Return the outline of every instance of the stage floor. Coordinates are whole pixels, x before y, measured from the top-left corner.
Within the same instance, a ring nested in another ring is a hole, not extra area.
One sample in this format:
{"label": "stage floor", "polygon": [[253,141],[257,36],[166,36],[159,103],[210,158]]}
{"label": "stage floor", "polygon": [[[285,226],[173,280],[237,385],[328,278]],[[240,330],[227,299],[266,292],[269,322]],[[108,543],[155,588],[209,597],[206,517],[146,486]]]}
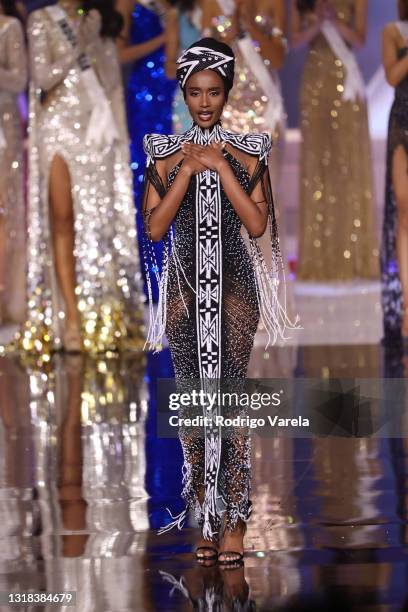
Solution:
{"label": "stage floor", "polygon": [[[157,355],[92,359],[55,355],[47,369],[38,370],[33,360],[23,362],[6,357],[0,358],[0,593],[33,590],[76,591],[76,607],[0,608],[1,609],[52,609],[102,612],[200,610],[321,610],[402,611],[408,583],[408,498],[407,494],[408,448],[403,417],[400,437],[342,437],[325,433],[307,438],[252,436],[253,510],[246,540],[247,554],[244,569],[226,572],[217,568],[198,568],[192,554],[197,533],[191,516],[185,529],[158,536],[156,531],[170,519],[166,507],[176,514],[183,509],[180,497],[182,456],[178,439],[159,439],[156,435],[156,380],[173,375],[168,348]],[[394,351],[386,354],[380,344],[308,346],[265,349],[260,345],[254,349],[250,375],[264,378],[311,379],[404,379],[408,360]],[[241,601],[241,607],[231,607],[234,596]],[[256,607],[244,603],[249,597]]]}

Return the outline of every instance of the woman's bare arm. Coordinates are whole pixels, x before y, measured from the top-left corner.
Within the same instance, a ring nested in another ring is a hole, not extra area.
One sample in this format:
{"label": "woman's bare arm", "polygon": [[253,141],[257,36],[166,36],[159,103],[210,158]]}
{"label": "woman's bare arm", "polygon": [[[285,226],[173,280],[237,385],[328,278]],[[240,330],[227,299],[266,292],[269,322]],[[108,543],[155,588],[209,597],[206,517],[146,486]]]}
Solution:
{"label": "woman's bare arm", "polygon": [[408,76],[408,53],[402,59],[398,59],[398,34],[395,24],[391,23],[386,25],[383,31],[382,44],[382,50],[383,64],[387,80],[391,86],[396,87],[404,78]]}
{"label": "woman's bare arm", "polygon": [[355,14],[354,25],[352,28],[336,17],[334,21],[337,28],[344,40],[352,46],[358,48],[363,46],[366,40],[367,26],[367,0],[355,0]]}
{"label": "woman's bare arm", "polygon": [[167,78],[172,79],[176,78],[177,65],[176,63],[180,48],[179,16],[178,10],[174,7],[171,7],[166,14],[166,45],[165,49],[166,53],[166,59],[165,70]]}
{"label": "woman's bare arm", "polygon": [[307,28],[302,28],[302,20],[301,15],[296,6],[296,0],[292,0],[291,15],[291,43],[293,47],[298,48],[309,44],[320,33],[321,29],[322,20],[320,11],[309,15],[311,24]]}
{"label": "woman's bare arm", "polygon": [[248,4],[246,0],[239,0],[237,3],[240,21],[250,36],[259,43],[261,54],[264,59],[268,60],[273,68],[278,69],[282,67],[285,58],[286,50],[286,41],[284,35],[286,31],[286,12],[284,0],[268,0],[271,4],[271,12],[273,15],[275,27],[282,32],[282,36],[267,34],[257,25],[254,19],[254,13],[252,9]]}
{"label": "woman's bare arm", "polygon": [[[267,204],[264,197],[261,183],[258,183],[250,197],[243,189],[237,179],[230,165],[222,153],[222,145],[218,143],[208,146],[202,146],[190,143],[183,145],[183,152],[204,166],[218,172],[225,193],[243,224],[246,228],[251,236],[258,237],[264,233],[267,222]],[[257,158],[250,158],[248,165],[248,171],[251,175],[257,165]]]}
{"label": "woman's bare arm", "polygon": [[[261,181],[267,177],[262,177],[255,187],[250,197],[244,190],[237,179],[229,163],[225,160],[219,169],[221,183],[226,195],[237,214],[250,235],[255,238],[262,236],[266,229],[268,214],[268,206],[263,193]],[[254,158],[248,166],[248,170],[251,175],[254,172],[257,162]]]}
{"label": "woman's bare arm", "polygon": [[[161,240],[168,230],[175,217],[187,191],[190,181],[193,175],[206,169],[203,165],[198,163],[191,159],[187,160],[185,159],[178,172],[174,181],[164,196],[165,197],[161,197],[153,186],[149,183],[144,196],[143,213],[149,237],[152,241],[157,242]],[[167,162],[159,159],[156,163],[156,169],[164,186],[167,184]]]}

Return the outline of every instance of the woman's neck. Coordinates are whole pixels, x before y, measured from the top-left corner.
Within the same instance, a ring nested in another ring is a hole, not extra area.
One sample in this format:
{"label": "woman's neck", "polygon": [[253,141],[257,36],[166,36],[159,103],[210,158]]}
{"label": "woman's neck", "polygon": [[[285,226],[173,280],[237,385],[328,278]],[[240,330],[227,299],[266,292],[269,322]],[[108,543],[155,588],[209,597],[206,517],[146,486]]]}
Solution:
{"label": "woman's neck", "polygon": [[219,119],[216,123],[211,126],[207,127],[203,127],[196,123],[194,123],[191,129],[188,133],[189,135],[191,132],[191,135],[195,141],[201,144],[206,144],[212,141],[219,139],[221,128],[221,122]]}

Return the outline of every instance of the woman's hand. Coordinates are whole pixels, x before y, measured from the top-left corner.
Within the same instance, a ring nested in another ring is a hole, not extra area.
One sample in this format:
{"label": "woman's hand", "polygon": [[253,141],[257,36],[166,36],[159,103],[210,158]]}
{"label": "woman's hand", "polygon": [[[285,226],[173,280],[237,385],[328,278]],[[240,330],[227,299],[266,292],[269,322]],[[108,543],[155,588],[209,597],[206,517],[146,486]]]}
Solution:
{"label": "woman's hand", "polygon": [[317,21],[320,25],[326,17],[326,4],[325,0],[317,0],[314,11],[317,19]]}
{"label": "woman's hand", "polygon": [[335,21],[337,18],[337,14],[335,9],[330,0],[325,0],[323,4],[323,18],[331,21]]}
{"label": "woman's hand", "polygon": [[215,142],[205,146],[189,143],[182,144],[182,150],[185,155],[193,159],[206,168],[219,172],[222,168],[222,167],[226,162],[225,158],[223,154],[224,144]]}
{"label": "woman's hand", "polygon": [[80,25],[79,30],[79,45],[82,50],[86,48],[87,46],[96,42],[100,34],[102,22],[101,15],[98,10],[92,8],[83,18]]}
{"label": "woman's hand", "polygon": [[181,168],[180,172],[186,172],[190,177],[205,171],[207,168],[206,166],[199,162],[191,156],[185,154],[185,156]]}

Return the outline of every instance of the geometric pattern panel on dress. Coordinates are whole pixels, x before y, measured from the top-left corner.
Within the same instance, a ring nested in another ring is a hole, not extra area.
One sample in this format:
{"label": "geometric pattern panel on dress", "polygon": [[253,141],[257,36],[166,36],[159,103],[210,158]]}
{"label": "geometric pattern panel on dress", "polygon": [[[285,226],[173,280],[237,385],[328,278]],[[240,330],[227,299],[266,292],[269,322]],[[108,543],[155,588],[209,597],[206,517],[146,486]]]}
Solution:
{"label": "geometric pattern panel on dress", "polygon": [[207,170],[197,175],[196,203],[197,257],[196,276],[197,328],[200,374],[200,378],[220,378],[221,356],[221,309],[222,287],[221,204],[219,175],[215,171]]}

